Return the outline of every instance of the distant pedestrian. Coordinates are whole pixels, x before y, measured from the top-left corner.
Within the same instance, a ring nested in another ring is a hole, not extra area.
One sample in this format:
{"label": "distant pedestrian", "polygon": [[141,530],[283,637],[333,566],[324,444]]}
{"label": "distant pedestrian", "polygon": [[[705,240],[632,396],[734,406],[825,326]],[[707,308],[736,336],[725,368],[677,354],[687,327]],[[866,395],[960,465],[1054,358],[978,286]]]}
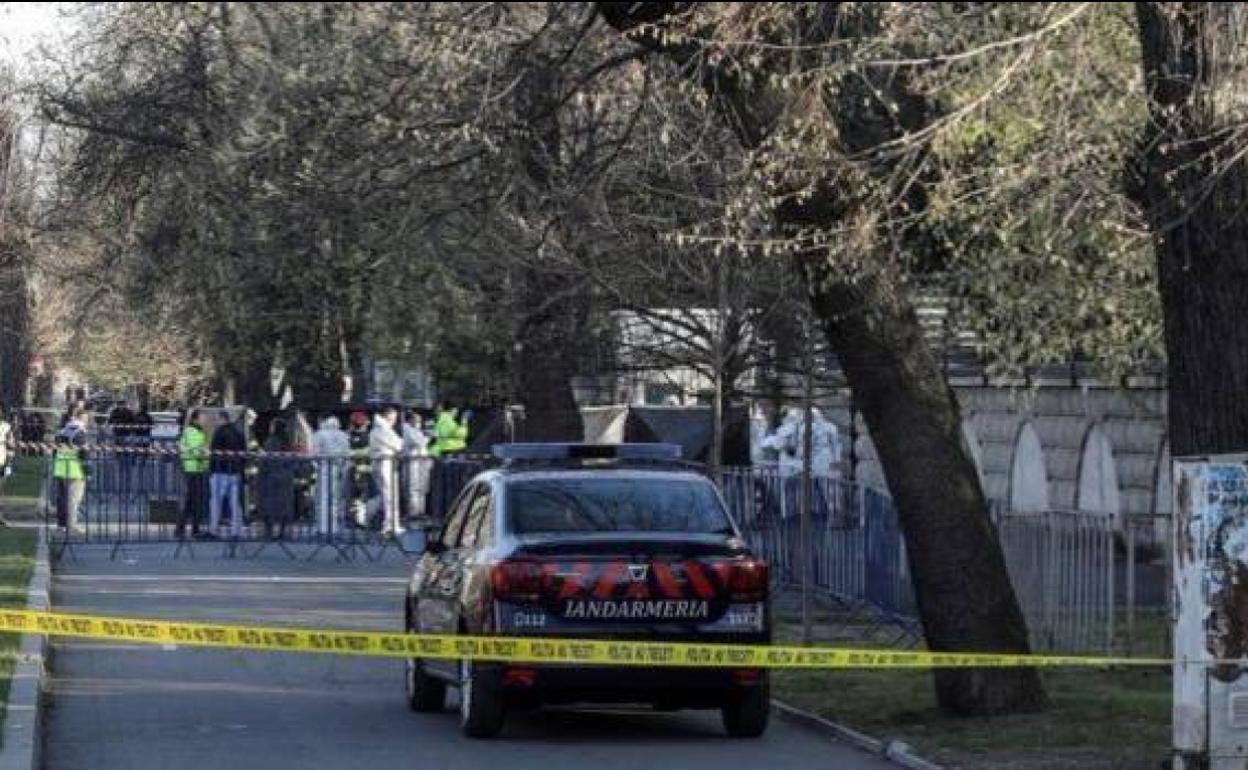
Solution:
{"label": "distant pedestrian", "polygon": [[288,433],[292,451],[302,453],[310,453],[312,449],[312,440],[314,433],[305,411],[298,409],[293,411],[291,419],[287,425]]}
{"label": "distant pedestrian", "polygon": [[[311,454],[314,433],[305,411],[296,408],[287,424],[288,435],[292,451],[299,454]],[[311,475],[313,467],[311,463],[302,463],[299,477],[296,481],[295,518],[299,520],[312,519],[313,502],[309,494],[312,480]]]}
{"label": "distant pedestrian", "polygon": [[[7,484],[8,477],[13,474],[13,464],[17,449],[17,436],[12,425],[7,418],[8,411],[0,404],[0,502],[3,501],[5,488]],[[0,526],[9,526],[8,522],[0,507]]]}
{"label": "distant pedestrian", "polygon": [[472,412],[467,409],[461,417],[458,409],[452,405],[447,405],[438,409],[434,426],[434,433],[436,438],[430,450],[432,455],[440,457],[460,453],[466,449],[469,437],[469,428]]}
{"label": "distant pedestrian", "polygon": [[408,516],[412,518],[421,518],[425,516],[429,484],[433,461],[429,453],[430,438],[423,428],[423,417],[417,412],[411,409],[403,429],[403,452],[406,460],[404,487]]}
{"label": "distant pedestrian", "polygon": [[269,434],[263,445],[264,454],[260,459],[256,487],[258,507],[264,523],[265,537],[269,539],[285,537],[287,525],[294,520],[296,511],[296,484],[303,462],[294,452],[290,434],[291,428],[285,420],[279,418],[271,424]]}
{"label": "distant pedestrian", "polygon": [[80,534],[84,532],[79,523],[80,509],[85,498],[88,471],[84,454],[87,441],[85,414],[77,408],[70,412],[65,424],[58,432],[55,439],[56,447],[53,460],[53,475],[56,489],[57,525],[68,533]]}
{"label": "distant pedestrian", "polygon": [[151,451],[154,420],[151,415],[146,401],[141,401],[133,413],[133,427],[130,437],[130,442],[134,449],[135,482],[136,489],[145,494],[152,490],[152,477],[149,471],[154,467],[153,457]]}
{"label": "distant pedestrian", "polygon": [[315,496],[317,533],[326,536],[332,535],[337,527],[344,523],[346,501],[349,495],[348,489],[350,454],[350,438],[341,428],[337,417],[327,414],[322,420],[319,428],[313,436],[312,445],[316,466],[316,483]]}
{"label": "distant pedestrian", "polygon": [[111,443],[114,448],[111,457],[117,470],[119,491],[123,496],[130,494],[135,456],[132,451],[131,435],[133,430],[134,416],[127,404],[121,403],[114,406],[108,415],[108,431],[111,436]]}
{"label": "distant pedestrian", "polygon": [[350,472],[351,515],[349,520],[354,526],[363,527],[367,524],[368,509],[367,502],[375,497],[369,450],[370,429],[368,413],[357,409],[350,414],[349,444],[352,458]]}
{"label": "distant pedestrian", "polygon": [[179,439],[179,451],[186,491],[180,516],[175,529],[175,536],[180,539],[186,536],[188,523],[193,537],[198,535],[208,506],[210,457],[206,421],[202,412],[196,411],[191,414],[191,423],[187,425]]}
{"label": "distant pedestrian", "polygon": [[228,504],[230,509],[230,537],[237,538],[241,537],[243,524],[242,491],[243,479],[246,469],[248,447],[245,432],[246,422],[253,418],[249,409],[246,414],[238,420],[229,422],[217,429],[213,435],[210,487],[210,509],[209,532],[211,537],[225,537],[221,522],[223,505]]}
{"label": "distant pedestrian", "polygon": [[405,530],[400,519],[398,477],[397,466],[404,448],[402,439],[395,429],[397,421],[397,410],[392,407],[386,407],[375,416],[369,442],[369,454],[372,465],[372,474],[377,494],[375,500],[376,511],[372,519],[378,521],[384,534],[400,536]]}
{"label": "distant pedestrian", "polygon": [[109,412],[108,419],[109,426],[114,442],[120,445],[125,445],[125,439],[133,428],[135,416],[126,403],[119,403]]}

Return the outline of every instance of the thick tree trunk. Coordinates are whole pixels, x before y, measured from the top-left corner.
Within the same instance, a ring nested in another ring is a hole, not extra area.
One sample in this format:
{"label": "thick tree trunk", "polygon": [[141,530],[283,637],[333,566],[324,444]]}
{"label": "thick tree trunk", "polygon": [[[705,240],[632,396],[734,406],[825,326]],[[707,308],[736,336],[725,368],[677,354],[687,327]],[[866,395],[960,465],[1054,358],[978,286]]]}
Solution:
{"label": "thick tree trunk", "polygon": [[1244,158],[1242,95],[1248,87],[1244,66],[1248,57],[1243,42],[1248,26],[1242,3],[1137,3],[1145,80],[1151,102],[1151,114],[1141,148],[1135,196],[1148,213],[1155,241],[1168,363],[1169,431],[1173,456],[1248,451],[1248,324],[1245,320],[1245,298],[1248,294],[1248,162]]}
{"label": "thick tree trunk", "polygon": [[[585,294],[577,291],[574,278],[563,268],[545,262],[540,253],[542,246],[537,246],[531,258],[536,266],[520,270],[523,320],[518,325],[516,342],[520,347],[514,379],[518,398],[525,408],[524,422],[516,428],[520,441],[583,441],[583,422],[572,389],[572,379],[579,371],[589,315]],[[535,230],[549,230],[547,237],[563,248],[573,248],[574,235],[565,229],[570,223],[551,221],[548,204],[565,140],[558,118],[561,65],[540,50],[516,91],[517,107],[521,114],[532,115],[528,133],[517,146],[518,160],[527,183],[517,202],[517,208]]]}
{"label": "thick tree trunk", "polygon": [[[580,362],[578,338],[585,333],[582,321],[586,318],[584,303],[574,298],[549,308],[547,312],[523,325],[518,341],[521,346],[516,362],[519,370],[515,372],[518,399],[525,408],[525,418],[516,431],[518,441],[582,441],[584,437],[583,423],[572,390],[572,383]],[[551,290],[558,291],[549,280],[543,281],[536,276],[529,276],[528,292],[540,303],[540,297],[549,297]]]}
{"label": "thick tree trunk", "polygon": [[[810,286],[813,308],[839,358],[875,443],[901,520],[921,619],[930,647],[945,651],[1029,652],[1028,635],[975,468],[961,441],[960,409],[922,333],[899,276],[891,275],[892,255],[882,255],[874,275],[847,277],[820,252],[801,255]],[[936,690],[940,707],[951,714],[988,715],[1037,710],[1047,702],[1039,676],[1034,669],[937,670]],[[703,85],[745,148],[759,148],[790,105],[791,95],[768,84],[767,73],[720,69],[702,62]],[[777,222],[784,231],[834,228],[856,203],[852,195],[829,183],[777,211]],[[898,123],[840,101],[812,119],[835,120],[853,150],[862,151],[894,137]],[[599,3],[606,21],[624,32],[665,19],[685,5],[678,3]],[[903,80],[896,79],[884,85],[903,107],[907,120],[917,122],[925,118],[926,106],[904,92]],[[636,39],[671,54],[660,35],[645,32]],[[837,30],[835,4],[826,4],[825,35]],[[701,49],[684,45],[672,54],[685,61],[701,55]],[[884,167],[878,171],[882,180],[892,171]]]}
{"label": "thick tree trunk", "polygon": [[[912,305],[878,281],[862,281],[850,286],[812,265],[813,307],[837,355],[869,428],[901,520],[920,617],[929,647],[943,651],[1028,652],[1028,636],[974,465],[962,446],[960,408],[924,338]],[[935,680],[939,706],[951,713],[991,715],[1040,709],[1047,702],[1035,669],[937,670]],[[862,307],[862,312],[844,313],[847,307]]]}
{"label": "thick tree trunk", "polygon": [[15,269],[5,272],[0,282],[0,353],[0,404],[7,408],[23,406],[28,392],[29,368],[31,349],[29,314],[29,303],[23,271]]}

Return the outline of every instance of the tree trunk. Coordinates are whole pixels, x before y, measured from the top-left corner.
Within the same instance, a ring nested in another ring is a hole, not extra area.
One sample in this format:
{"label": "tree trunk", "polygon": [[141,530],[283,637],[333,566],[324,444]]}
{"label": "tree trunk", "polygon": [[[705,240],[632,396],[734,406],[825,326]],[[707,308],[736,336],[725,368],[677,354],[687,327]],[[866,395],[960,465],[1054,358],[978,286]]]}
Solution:
{"label": "tree trunk", "polygon": [[[576,291],[576,280],[565,268],[547,262],[540,253],[544,245],[535,244],[535,253],[528,257],[533,263],[520,271],[522,321],[517,324],[518,370],[514,374],[517,395],[525,408],[525,418],[516,430],[522,441],[583,441],[583,423],[571,386],[582,359],[589,318],[586,294]],[[554,248],[574,248],[575,234],[567,230],[573,223],[552,218],[548,207],[556,177],[556,166],[564,151],[565,138],[558,119],[561,65],[545,51],[535,51],[535,58],[515,92],[519,114],[530,116],[529,131],[516,148],[524,182],[517,196],[517,209],[535,231],[549,231],[546,237],[561,244]]]}
{"label": "tree trunk", "polygon": [[1241,95],[1246,87],[1244,36],[1248,30],[1242,3],[1137,3],[1143,67],[1152,112],[1141,147],[1134,196],[1146,210],[1154,234],[1168,364],[1169,431],[1172,456],[1248,451],[1248,330],[1244,304],[1248,289],[1248,163],[1243,156]]}
{"label": "tree trunk", "polygon": [[[960,408],[923,334],[890,255],[881,255],[875,275],[846,277],[820,250],[801,255],[811,294],[812,307],[841,363],[877,448],[901,520],[919,612],[929,646],[939,651],[1030,652],[1027,632],[975,467],[961,441]],[[759,148],[792,103],[790,95],[769,83],[768,73],[719,68],[704,61],[687,71],[698,71],[719,112],[747,149]],[[1040,710],[1047,702],[1039,676],[1035,669],[978,669],[935,671],[936,693],[941,710],[954,714],[989,715]],[[781,230],[834,229],[856,202],[835,183],[824,183],[799,202],[788,203],[775,213]],[[846,142],[859,143],[858,152],[893,138],[899,124],[840,102],[813,119],[836,121]],[[625,32],[665,19],[684,7],[678,3],[599,3],[607,22]],[[912,122],[923,120],[926,106],[904,93],[904,81],[898,78],[884,84]],[[633,36],[640,42],[668,52],[688,65],[703,49],[684,45],[673,52],[659,33],[645,32]],[[826,35],[837,29],[835,4],[824,4]],[[893,169],[881,168],[881,180]]]}
{"label": "tree trunk", "polygon": [[[874,441],[903,529],[919,613],[929,647],[939,651],[1029,652],[1028,636],[974,464],[962,446],[960,408],[921,332],[916,313],[908,301],[877,281],[861,281],[852,285],[837,283],[831,269],[811,266],[814,310],[836,352]],[[937,698],[942,710],[956,714],[989,715],[1041,709],[1047,700],[1035,669],[949,669],[935,671]],[[848,307],[861,307],[863,312],[844,313]]]}
{"label": "tree trunk", "polygon": [[[584,437],[583,422],[571,387],[580,362],[578,336],[584,334],[583,320],[587,317],[583,302],[574,298],[551,307],[549,311],[521,326],[517,342],[521,345],[517,359],[516,388],[520,403],[525,407],[525,415],[516,432],[519,441],[562,441],[581,442]],[[553,287],[550,281],[531,275],[526,277],[527,291],[534,297],[552,296],[547,292]]]}
{"label": "tree trunk", "polygon": [[29,379],[31,346],[29,316],[29,303],[24,273],[22,269],[12,269],[5,272],[0,284],[0,316],[3,320],[0,330],[0,404],[7,408],[12,408],[25,405]]}

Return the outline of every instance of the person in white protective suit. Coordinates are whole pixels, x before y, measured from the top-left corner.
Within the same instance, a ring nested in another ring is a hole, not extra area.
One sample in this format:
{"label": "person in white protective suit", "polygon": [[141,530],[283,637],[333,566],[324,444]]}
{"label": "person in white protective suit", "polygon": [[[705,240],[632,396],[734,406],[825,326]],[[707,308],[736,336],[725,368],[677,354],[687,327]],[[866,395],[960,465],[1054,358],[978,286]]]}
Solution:
{"label": "person in white protective suit", "polygon": [[[802,409],[791,407],[786,411],[783,421],[776,431],[762,440],[762,448],[778,453],[778,466],[782,476],[792,476],[800,474],[803,468],[804,430],[804,414]],[[812,476],[834,478],[839,477],[840,444],[837,426],[824,418],[816,407],[812,412]]]}
{"label": "person in white protective suit", "polygon": [[377,495],[372,501],[375,507],[369,520],[376,521],[379,517],[383,534],[395,536],[403,534],[405,530],[400,519],[399,499],[398,466],[404,447],[403,440],[395,428],[397,424],[397,412],[392,406],[384,409],[374,417],[372,430],[369,435],[369,453],[372,464],[372,473]]}
{"label": "person in white protective suit", "polygon": [[433,461],[429,451],[430,437],[423,429],[423,421],[420,414],[412,410],[403,426],[403,452],[407,462],[406,486],[405,491],[408,501],[408,509],[410,517],[421,518],[425,516],[426,501]]}
{"label": "person in white protective suit", "polygon": [[336,527],[344,523],[345,505],[349,492],[349,471],[350,441],[348,434],[342,430],[337,416],[328,415],[321,421],[316,431],[312,434],[311,451],[316,458],[317,478],[315,496],[317,534],[331,535]]}

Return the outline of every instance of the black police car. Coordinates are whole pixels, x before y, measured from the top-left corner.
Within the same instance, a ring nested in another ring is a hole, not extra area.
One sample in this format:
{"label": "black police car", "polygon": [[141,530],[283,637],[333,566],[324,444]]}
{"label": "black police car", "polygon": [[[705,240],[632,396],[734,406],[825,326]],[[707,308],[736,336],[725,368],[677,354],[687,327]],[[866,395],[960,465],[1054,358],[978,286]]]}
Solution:
{"label": "black police car", "polygon": [[[767,565],[751,554],[710,479],[679,459],[679,447],[668,445],[512,444],[494,448],[504,465],[474,477],[452,505],[440,532],[432,535],[410,581],[405,609],[407,631],[442,634],[484,634],[765,644],[771,637]],[[508,709],[546,704],[614,703],[647,704],[659,709],[720,708],[729,735],[754,738],[765,732],[769,711],[768,672],[753,668],[643,668],[409,660],[406,678],[408,702],[414,711],[442,710],[448,686],[460,688],[460,724],[465,735],[483,739],[501,731]]]}

